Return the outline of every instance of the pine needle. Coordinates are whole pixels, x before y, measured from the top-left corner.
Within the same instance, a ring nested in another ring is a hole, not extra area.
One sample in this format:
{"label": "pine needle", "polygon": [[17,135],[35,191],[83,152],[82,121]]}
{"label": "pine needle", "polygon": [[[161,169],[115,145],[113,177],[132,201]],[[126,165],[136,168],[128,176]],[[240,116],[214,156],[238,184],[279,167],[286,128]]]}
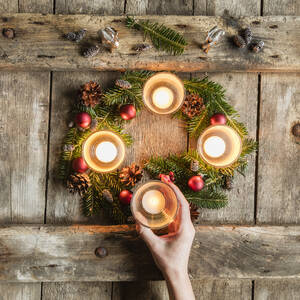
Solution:
{"label": "pine needle", "polygon": [[182,35],[170,28],[169,28],[162,24],[157,23],[153,23],[148,20],[145,21],[141,20],[136,21],[133,17],[126,16],[126,23],[127,27],[132,28],[138,29],[143,31],[145,37],[150,37],[151,40],[156,49],[165,51],[173,55],[179,55],[183,53],[187,44]]}

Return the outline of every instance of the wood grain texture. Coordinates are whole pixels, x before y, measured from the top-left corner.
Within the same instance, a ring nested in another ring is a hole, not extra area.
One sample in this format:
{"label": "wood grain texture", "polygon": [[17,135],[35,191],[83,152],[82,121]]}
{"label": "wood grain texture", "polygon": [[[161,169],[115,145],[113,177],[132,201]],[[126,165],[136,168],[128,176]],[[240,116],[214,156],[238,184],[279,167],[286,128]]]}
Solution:
{"label": "wood grain texture", "polygon": [[92,300],[111,300],[111,283],[107,282],[78,282],[74,283],[70,282],[60,283],[56,282],[56,283],[44,283],[43,295],[42,300],[81,300],[85,299]]}
{"label": "wood grain texture", "polygon": [[263,15],[267,16],[274,15],[292,15],[299,16],[300,14],[300,2],[297,0],[285,0],[284,2],[280,0],[264,0],[263,3]]}
{"label": "wood grain texture", "polygon": [[55,0],[55,14],[85,14],[90,13],[88,14],[106,15],[110,14],[111,15],[118,15],[123,14],[124,10],[124,0],[112,0],[108,1],[104,0],[96,0],[98,1],[90,0]]}
{"label": "wood grain texture", "polygon": [[133,282],[113,282],[113,295],[112,300],[140,300],[144,299],[151,300],[168,300],[169,298],[166,282],[164,281],[137,281]]}
{"label": "wood grain texture", "polygon": [[41,284],[39,283],[0,283],[0,300],[40,300],[41,298]]}
{"label": "wood grain texture", "polygon": [[229,280],[219,279],[217,280],[196,280],[192,281],[192,284],[196,299],[199,300],[251,300],[251,295],[252,285],[251,280]]}
{"label": "wood grain texture", "polygon": [[254,300],[286,300],[284,299],[293,300],[300,300],[300,280],[298,279],[280,280],[276,279],[270,280],[263,280],[255,281],[254,296]]}
{"label": "wood grain texture", "polygon": [[[249,158],[249,166],[246,172],[246,178],[237,173],[234,183],[232,191],[228,192],[229,203],[227,207],[218,210],[204,209],[199,210],[200,213],[198,223],[201,224],[205,223],[214,224],[218,223],[251,224],[254,222],[254,200],[255,178],[255,154]],[[209,79],[221,84],[226,90],[226,95],[229,102],[231,104],[237,109],[241,116],[240,120],[245,123],[249,131],[249,136],[255,139],[256,132],[257,104],[257,92],[258,80],[256,74],[246,74],[225,73],[221,74],[216,74],[209,76]],[[190,144],[193,149],[196,145],[196,141],[192,140]],[[201,78],[201,74],[197,76]]]}
{"label": "wood grain texture", "polygon": [[93,81],[97,81],[103,89],[110,87],[114,84],[114,80],[119,76],[117,72],[54,72],[52,83],[52,100],[50,142],[49,165],[49,179],[48,190],[47,213],[47,223],[68,223],[97,222],[97,224],[107,224],[107,219],[103,217],[99,217],[94,220],[86,218],[81,214],[79,196],[70,194],[60,181],[55,178],[55,172],[59,158],[59,153],[61,152],[63,140],[68,129],[68,123],[72,120],[70,112],[73,104],[77,99],[80,86],[86,82]]}
{"label": "wood grain texture", "polygon": [[256,16],[260,15],[260,0],[243,0],[239,1],[225,0],[195,0],[194,2],[195,10],[194,14],[197,15],[221,16],[225,15],[225,17],[229,15],[233,17],[248,16]]}
{"label": "wood grain texture", "polygon": [[0,178],[1,185],[0,210],[0,218],[1,222],[25,223],[42,223],[44,219],[45,197],[45,183],[47,152],[48,119],[49,109],[49,75],[46,73],[0,72],[0,109],[1,113],[0,122],[0,159],[1,163]]}
{"label": "wood grain texture", "polygon": [[[215,280],[207,279],[201,280],[193,280],[192,284],[196,300],[251,300],[251,293],[252,285],[251,280],[235,280],[233,279],[229,280],[219,279]],[[118,285],[114,284],[113,296],[112,300],[129,300],[133,299],[138,300],[146,299],[157,300],[168,300],[169,298],[165,281],[140,281],[136,282],[120,282]]]}
{"label": "wood grain texture", "polygon": [[[133,52],[132,47],[142,41],[142,34],[133,30],[126,28],[123,21],[125,17],[109,17],[81,15],[48,15],[28,14],[8,15],[0,20],[0,27],[15,27],[17,38],[4,42],[4,37],[0,37],[1,51],[0,69],[77,70],[115,70],[138,69],[173,70],[178,72],[191,71],[241,71],[245,72],[256,71],[298,71],[300,67],[300,59],[298,54],[300,50],[300,41],[299,37],[300,17],[256,17],[242,18],[238,23],[252,25],[253,34],[263,39],[266,43],[264,50],[258,54],[254,54],[246,49],[238,49],[231,44],[230,37],[237,32],[236,22],[228,22],[228,19],[220,17],[170,16],[147,16],[150,20],[161,22],[183,33],[190,45],[182,56],[170,56],[152,49],[139,55]],[[120,47],[112,54],[104,50],[98,56],[87,59],[80,55],[88,42],[95,42],[97,36],[96,32],[107,25],[112,25],[120,32]],[[213,47],[206,56],[199,48],[199,43],[203,42],[207,32],[214,24],[226,29],[227,34],[217,46]],[[88,37],[81,43],[73,43],[63,38],[63,33],[85,27],[88,31]]]}
{"label": "wood grain texture", "polygon": [[41,13],[45,14],[50,13],[50,15],[53,11],[53,0],[20,0],[18,1],[19,5],[19,13]]}
{"label": "wood grain texture", "polygon": [[193,11],[193,0],[164,0],[160,1],[146,0],[141,1],[139,0],[126,0],[126,13],[133,15],[172,15],[170,14],[177,15],[192,15]]}
{"label": "wood grain texture", "polygon": [[[143,241],[137,238],[134,226],[83,226],[75,225],[67,227],[40,225],[16,226],[12,225],[0,228],[0,252],[1,258],[0,281],[36,282],[41,281],[122,281],[145,280],[161,280],[162,276],[156,267],[149,251]],[[192,279],[233,278],[237,279],[256,278],[299,278],[300,270],[300,245],[299,241],[300,227],[284,227],[276,226],[254,227],[222,226],[218,227],[208,226],[197,226],[195,239],[190,256],[189,272]],[[102,259],[96,257],[93,250],[100,246],[105,247],[109,255]]]}
{"label": "wood grain texture", "polygon": [[258,223],[284,224],[295,224],[300,222],[299,212],[299,208],[300,191],[299,186],[300,170],[299,166],[300,156],[300,151],[299,140],[295,140],[291,132],[291,128],[295,123],[300,121],[300,101],[299,74],[286,74],[282,77],[275,74],[262,75],[261,87],[262,89],[261,96],[259,146],[258,177],[257,214],[257,219]]}

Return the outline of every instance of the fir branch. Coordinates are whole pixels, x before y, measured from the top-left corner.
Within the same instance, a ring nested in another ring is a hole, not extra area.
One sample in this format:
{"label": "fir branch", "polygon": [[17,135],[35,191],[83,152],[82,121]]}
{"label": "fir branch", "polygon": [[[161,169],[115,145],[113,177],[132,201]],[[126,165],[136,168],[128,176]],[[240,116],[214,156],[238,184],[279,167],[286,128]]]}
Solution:
{"label": "fir branch", "polygon": [[143,31],[145,37],[149,36],[152,42],[156,49],[160,50],[161,49],[173,55],[179,55],[183,53],[187,44],[182,35],[172,29],[165,26],[166,25],[156,23],[152,23],[148,20],[144,21],[142,20],[136,21],[134,18],[127,16],[126,20],[126,24],[128,28],[134,28]]}
{"label": "fir branch", "polygon": [[250,138],[244,138],[243,141],[241,156],[242,157],[246,156],[246,155],[250,154],[257,149],[257,143],[254,139]]}
{"label": "fir branch", "polygon": [[196,116],[191,119],[187,121],[187,129],[190,135],[194,137],[199,137],[203,130],[208,126],[209,126],[209,117],[207,105],[206,107],[201,113],[199,116]]}
{"label": "fir branch", "polygon": [[137,84],[133,84],[131,89],[123,89],[119,87],[115,87],[108,90],[103,96],[103,98],[107,106],[117,105],[119,106],[127,104],[133,104],[135,107],[137,111],[141,110],[143,106],[142,96],[142,92],[141,87]]}
{"label": "fir branch", "polygon": [[143,70],[141,71],[126,71],[121,78],[124,80],[128,81],[132,84],[134,84],[140,87],[142,87],[146,80],[156,73],[157,72]]}
{"label": "fir branch", "polygon": [[185,191],[184,194],[186,198],[189,202],[193,203],[198,207],[200,208],[217,209],[224,207],[228,204],[228,200],[227,195],[219,191],[219,192],[215,191],[211,191],[206,189],[199,192]]}

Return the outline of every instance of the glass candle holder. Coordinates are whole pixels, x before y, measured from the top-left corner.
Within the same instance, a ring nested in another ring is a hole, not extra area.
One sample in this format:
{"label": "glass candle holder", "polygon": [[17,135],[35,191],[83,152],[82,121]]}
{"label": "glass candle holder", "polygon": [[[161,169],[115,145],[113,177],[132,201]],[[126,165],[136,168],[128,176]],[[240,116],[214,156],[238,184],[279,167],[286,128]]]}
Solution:
{"label": "glass candle holder", "polygon": [[202,159],[208,164],[218,168],[222,168],[227,167],[233,164],[239,157],[241,153],[242,149],[242,142],[240,137],[238,133],[232,128],[226,125],[213,125],[206,128],[201,135],[198,140],[197,146],[197,150]]}
{"label": "glass candle holder", "polygon": [[149,228],[154,229],[159,229],[163,228],[167,226],[172,222],[173,222],[176,216],[178,208],[178,201],[176,196],[173,190],[166,184],[160,181],[149,181],[136,189],[133,195],[131,202],[131,210],[134,217],[138,222]]}
{"label": "glass candle holder", "polygon": [[143,100],[146,107],[151,111],[157,114],[169,114],[173,113],[179,109],[182,105],[184,101],[185,96],[185,92],[184,85],[181,79],[175,75],[171,73],[166,72],[162,72],[154,75],[149,78],[144,85],[143,90]]}
{"label": "glass candle holder", "polygon": [[85,161],[90,168],[96,172],[101,173],[110,172],[116,169],[123,162],[125,155],[125,146],[121,138],[116,134],[110,131],[104,131],[98,131],[90,135],[86,140],[83,145],[83,151],[82,155]]}

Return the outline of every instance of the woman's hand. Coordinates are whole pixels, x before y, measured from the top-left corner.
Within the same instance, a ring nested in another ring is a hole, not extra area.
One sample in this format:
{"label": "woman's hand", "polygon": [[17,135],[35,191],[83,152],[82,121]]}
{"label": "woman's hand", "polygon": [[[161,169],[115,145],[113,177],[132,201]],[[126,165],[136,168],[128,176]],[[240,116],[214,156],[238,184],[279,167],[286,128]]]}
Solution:
{"label": "woman's hand", "polygon": [[168,176],[163,175],[161,180],[169,185],[175,193],[180,204],[180,207],[175,221],[169,225],[169,234],[162,236],[158,236],[153,233],[152,230],[140,224],[137,225],[137,230],[139,231],[141,238],[145,241],[149,248],[156,264],[161,271],[167,281],[171,299],[186,299],[193,300],[194,296],[188,275],[188,262],[192,244],[195,234],[195,230],[191,220],[189,205],[186,199],[177,186],[172,183]]}

